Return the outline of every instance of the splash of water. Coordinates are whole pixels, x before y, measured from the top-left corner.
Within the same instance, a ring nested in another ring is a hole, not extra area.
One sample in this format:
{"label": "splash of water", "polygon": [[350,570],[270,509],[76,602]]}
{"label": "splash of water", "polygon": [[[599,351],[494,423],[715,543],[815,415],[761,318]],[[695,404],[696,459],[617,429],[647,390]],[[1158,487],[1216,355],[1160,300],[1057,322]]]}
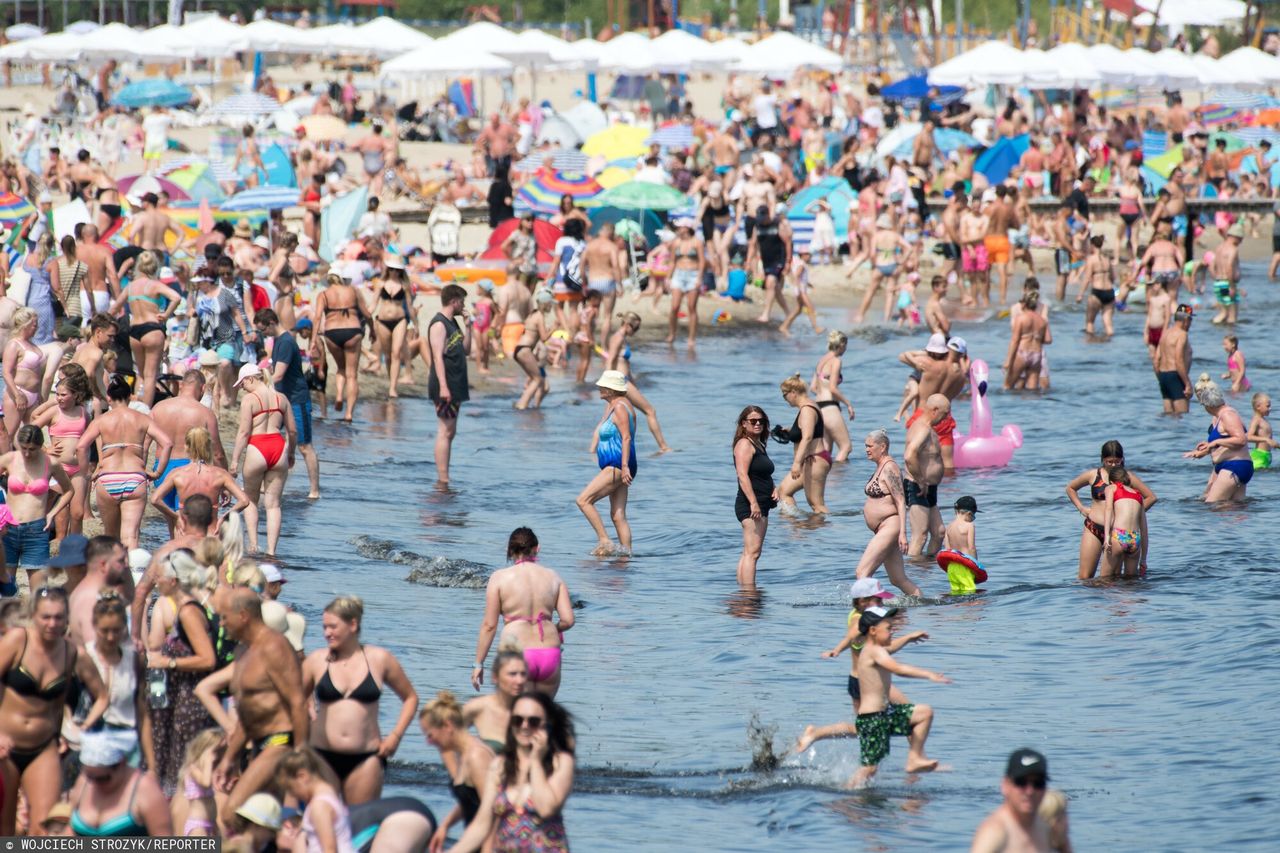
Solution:
{"label": "splash of water", "polygon": [[774,751],[774,740],[777,730],[777,724],[765,724],[760,721],[758,713],[753,712],[747,727],[747,740],[752,752],[752,762],[751,769],[755,771],[770,772],[776,769],[780,762],[779,756]]}
{"label": "splash of water", "polygon": [[349,540],[357,552],[367,558],[410,567],[410,571],[406,579],[408,582],[440,587],[474,589],[484,589],[492,570],[489,566],[458,558],[425,556],[398,548],[393,542],[362,535]]}

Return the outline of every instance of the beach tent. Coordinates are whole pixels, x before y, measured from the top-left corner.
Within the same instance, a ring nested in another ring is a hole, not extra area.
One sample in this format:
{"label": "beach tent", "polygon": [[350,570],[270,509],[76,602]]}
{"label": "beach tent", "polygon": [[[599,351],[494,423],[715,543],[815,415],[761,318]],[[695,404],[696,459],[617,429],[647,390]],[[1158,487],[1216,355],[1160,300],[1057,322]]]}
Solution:
{"label": "beach tent", "polygon": [[288,154],[278,143],[273,143],[261,151],[261,157],[267,176],[266,184],[275,187],[288,187],[297,189],[298,185],[295,173]]}
{"label": "beach tent", "polygon": [[927,75],[929,83],[936,85],[974,86],[981,85],[1035,85],[1052,81],[1055,75],[1054,64],[1039,50],[1021,51],[1003,42],[988,41],[932,68]]}
{"label": "beach tent", "polygon": [[1170,49],[1153,52],[1135,48],[1124,51],[1124,55],[1133,58],[1136,62],[1148,64],[1159,73],[1159,83],[1165,90],[1186,89],[1200,89],[1202,84],[1199,69],[1189,56],[1178,51]]}
{"label": "beach tent", "polygon": [[1209,88],[1229,85],[1233,83],[1233,76],[1228,69],[1223,68],[1218,60],[1203,54],[1195,54],[1190,57],[1199,72],[1201,81],[1204,86]]}
{"label": "beach tent", "polygon": [[572,147],[580,145],[583,139],[573,125],[563,116],[559,114],[551,114],[544,118],[535,143],[541,145],[549,143],[565,147]]}
{"label": "beach tent", "polygon": [[587,70],[597,69],[601,61],[609,51],[608,45],[591,38],[585,38],[568,43],[570,50]]}
{"label": "beach tent", "polygon": [[779,32],[765,38],[748,48],[745,55],[734,69],[743,73],[766,74],[775,78],[789,78],[799,68],[813,68],[835,72],[843,69],[844,61],[840,55],[788,32]]}
{"label": "beach tent", "polygon": [[974,165],[975,171],[985,175],[992,186],[1004,181],[1019,161],[1022,155],[1029,148],[1029,136],[1024,134],[1013,138],[1001,138],[990,148],[979,155]]}
{"label": "beach tent", "polygon": [[[552,252],[556,243],[562,235],[562,231],[544,220],[536,219],[533,226],[533,233],[536,246],[536,261],[540,264],[550,264],[552,260]],[[501,223],[492,231],[488,243],[488,248],[479,256],[483,260],[505,260],[506,256],[502,249],[502,245],[519,224],[519,218],[513,218]]]}
{"label": "beach tent", "polygon": [[1136,5],[1149,13],[1135,16],[1133,23],[1138,26],[1150,26],[1153,22],[1160,26],[1180,28],[1191,26],[1215,27],[1230,24],[1239,25],[1247,13],[1248,6],[1239,0],[1137,0]]}
{"label": "beach tent", "polygon": [[520,64],[535,64],[539,68],[577,68],[583,65],[581,57],[571,48],[569,43],[538,29],[529,29],[522,32],[517,36],[518,50],[511,52],[500,52],[496,54]]}
{"label": "beach tent", "polygon": [[517,35],[513,32],[490,22],[481,21],[458,30],[438,40],[436,44],[465,51],[490,54],[497,56],[521,56],[522,46]]}
{"label": "beach tent", "polygon": [[34,24],[24,23],[8,26],[4,31],[5,38],[10,42],[14,42],[37,38],[44,35],[44,30]]}
{"label": "beach tent", "polygon": [[235,53],[250,50],[249,41],[243,32],[244,28],[218,16],[208,16],[188,23],[171,32],[167,37],[165,46],[175,48],[188,58],[221,59]]}
{"label": "beach tent", "polygon": [[[931,88],[924,73],[903,78],[881,89],[881,98],[886,102],[900,103],[909,108],[917,108]],[[937,92],[933,100],[935,109],[960,99],[964,96],[964,87],[947,85],[936,87]]]}
{"label": "beach tent", "polygon": [[368,22],[353,28],[356,40],[351,45],[353,52],[371,48],[372,52],[380,56],[398,56],[429,45],[434,41],[430,36],[393,18],[386,16],[379,16]]}
{"label": "beach tent", "polygon": [[848,240],[849,210],[856,200],[857,194],[844,178],[831,176],[814,185],[801,190],[789,199],[786,217],[792,228],[795,249],[806,249],[811,241],[817,201],[824,200],[830,206],[838,244]]}
{"label": "beach tent", "polygon": [[0,60],[12,61],[55,62],[69,62],[79,58],[81,37],[70,33],[56,33],[6,45],[0,49]]}
{"label": "beach tent", "polygon": [[314,31],[286,25],[267,18],[252,22],[243,28],[243,36],[247,40],[250,50],[267,53],[308,54],[320,52],[321,45],[315,36]]}
{"label": "beach tent", "polygon": [[457,43],[450,43],[451,36],[405,54],[383,64],[380,74],[385,78],[408,78],[426,76],[450,76],[462,74],[495,75],[510,73],[513,67],[512,63],[493,54]]}
{"label": "beach tent", "polygon": [[320,245],[316,247],[320,257],[331,263],[337,257],[337,247],[349,239],[361,217],[367,211],[368,189],[367,183],[337,197],[322,209]]}
{"label": "beach tent", "polygon": [[581,100],[571,108],[559,114],[562,119],[569,124],[578,135],[580,140],[586,140],[608,126],[608,120],[602,109],[596,104],[586,100]]}

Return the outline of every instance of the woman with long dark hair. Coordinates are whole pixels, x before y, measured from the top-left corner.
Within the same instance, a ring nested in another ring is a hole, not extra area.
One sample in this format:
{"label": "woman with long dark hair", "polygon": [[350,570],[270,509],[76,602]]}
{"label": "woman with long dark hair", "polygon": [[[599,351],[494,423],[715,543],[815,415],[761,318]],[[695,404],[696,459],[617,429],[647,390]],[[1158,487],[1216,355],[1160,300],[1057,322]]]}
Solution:
{"label": "woman with long dark hair", "polygon": [[451,851],[457,853],[479,850],[492,832],[494,851],[527,851],[541,853],[567,853],[569,846],[562,815],[563,808],[572,790],[575,769],[573,724],[569,713],[544,694],[535,692],[522,695],[512,709],[503,755],[491,763],[476,818]]}
{"label": "woman with long dark hair", "polygon": [[737,566],[737,580],[740,586],[749,587],[754,586],[757,563],[761,553],[768,524],[768,513],[777,503],[773,475],[775,467],[766,450],[769,422],[767,414],[758,406],[750,405],[743,409],[738,418],[733,443],[733,452],[738,488],[735,504],[735,514],[743,530],[743,549]]}
{"label": "woman with long dark hair", "polygon": [[[1079,550],[1079,562],[1078,577],[1083,580],[1093,578],[1097,571],[1098,565],[1104,549],[1106,490],[1110,482],[1107,473],[1108,468],[1125,467],[1125,459],[1123,447],[1119,441],[1109,440],[1100,447],[1100,467],[1085,471],[1066,485],[1067,496],[1084,518]],[[1130,485],[1143,496],[1143,511],[1149,511],[1157,499],[1154,493],[1129,469]],[[1091,501],[1087,508],[1078,495],[1079,489],[1086,486],[1090,487]]]}

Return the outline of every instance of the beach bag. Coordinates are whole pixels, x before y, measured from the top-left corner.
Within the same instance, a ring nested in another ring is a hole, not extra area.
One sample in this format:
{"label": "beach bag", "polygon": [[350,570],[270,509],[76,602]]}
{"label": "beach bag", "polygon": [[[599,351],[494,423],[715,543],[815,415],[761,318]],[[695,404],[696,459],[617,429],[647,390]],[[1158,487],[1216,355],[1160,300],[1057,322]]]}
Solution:
{"label": "beach bag", "polygon": [[583,290],[581,263],[582,250],[578,246],[568,245],[562,248],[558,268],[558,276],[560,280],[569,291],[580,294]]}

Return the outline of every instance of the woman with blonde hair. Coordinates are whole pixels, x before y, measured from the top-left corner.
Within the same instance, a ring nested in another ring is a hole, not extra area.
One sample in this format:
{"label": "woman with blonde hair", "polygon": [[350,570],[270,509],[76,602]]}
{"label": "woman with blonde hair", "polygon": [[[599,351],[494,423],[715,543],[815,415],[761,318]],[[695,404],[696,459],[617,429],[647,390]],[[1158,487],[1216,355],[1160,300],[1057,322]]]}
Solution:
{"label": "woman with blonde hair", "polygon": [[364,332],[362,322],[365,313],[359,292],[351,283],[333,272],[326,277],[326,287],[316,295],[312,312],[315,329],[313,358],[323,359],[325,354],[318,343],[322,338],[335,361],[337,378],[335,397],[335,410],[341,412],[346,409],[343,420],[350,424],[359,392],[358,377],[359,362]]}
{"label": "woman with blonde hair", "polygon": [[230,474],[235,477],[243,455],[245,492],[250,502],[244,511],[250,551],[258,551],[258,502],[261,497],[266,516],[267,539],[265,552],[269,557],[275,554],[282,522],[281,498],[289,472],[294,463],[298,435],[292,407],[285,395],[275,390],[272,384],[264,379],[261,369],[255,364],[246,364],[241,368],[236,385],[243,388],[246,393],[241,405],[239,428],[230,464]]}
{"label": "woman with blonde hair", "polygon": [[838,388],[843,381],[842,359],[847,350],[848,338],[846,334],[834,329],[828,335],[828,350],[818,362],[810,383],[810,390],[815,394],[816,402],[826,431],[831,437],[831,442],[837,451],[833,462],[846,462],[852,450],[852,445],[848,427],[840,411],[841,405],[847,409],[849,420],[854,420],[855,413],[851,403]]}
{"label": "woman with blonde hair", "polygon": [[[395,753],[419,707],[419,698],[396,656],[384,648],[363,644],[359,636],[365,607],[357,596],[340,596],[326,605],[322,619],[326,647],[311,653],[303,663],[302,672],[304,693],[313,694],[316,717],[311,729],[311,746],[336,777],[336,787],[348,804],[355,805],[375,800],[381,796],[386,764]],[[380,731],[378,710],[384,687],[389,687],[402,702],[396,726],[384,737]]]}
{"label": "woman with blonde hair", "polygon": [[825,503],[825,484],[831,465],[830,439],[826,436],[825,426],[817,404],[808,394],[808,386],[797,374],[782,381],[780,388],[784,400],[799,412],[789,430],[777,426],[772,433],[777,440],[795,445],[793,463],[788,474],[777,487],[780,511],[784,515],[794,516],[800,514],[793,495],[803,488],[807,501],[814,512],[824,514],[829,511]]}
{"label": "woman with blonde hair", "polygon": [[154,252],[147,251],[140,255],[136,264],[136,275],[112,302],[109,310],[114,316],[127,303],[130,320],[129,334],[135,367],[142,383],[141,400],[149,407],[154,404],[155,388],[166,339],[166,324],[182,300],[182,294],[156,279],[160,263]]}
{"label": "woman with blonde hair", "polygon": [[33,341],[37,333],[38,319],[36,311],[27,307],[20,307],[12,314],[10,335],[3,352],[4,403],[3,408],[5,430],[1,449],[8,449],[19,426],[28,421],[43,398],[42,384],[47,356]]}
{"label": "woman with blonde hair", "polygon": [[[192,494],[202,494],[209,498],[215,508],[220,506],[224,493],[228,493],[236,500],[230,511],[235,512],[244,511],[249,505],[248,497],[228,471],[213,464],[212,437],[205,427],[194,427],[186,433],[184,443],[189,464],[173,470],[154,491],[150,503],[168,520],[171,537],[179,518],[179,512],[171,509],[165,498],[171,491],[177,493],[178,510]],[[212,531],[218,529],[218,522],[216,518]]]}
{"label": "woman with blonde hair", "polygon": [[424,706],[419,716],[419,721],[428,742],[439,750],[442,762],[450,774],[450,790],[456,802],[437,828],[430,841],[430,850],[442,850],[450,827],[461,820],[465,824],[472,823],[480,804],[480,793],[486,774],[495,754],[480,738],[469,732],[464,722],[463,709],[453,692],[442,690]]}

